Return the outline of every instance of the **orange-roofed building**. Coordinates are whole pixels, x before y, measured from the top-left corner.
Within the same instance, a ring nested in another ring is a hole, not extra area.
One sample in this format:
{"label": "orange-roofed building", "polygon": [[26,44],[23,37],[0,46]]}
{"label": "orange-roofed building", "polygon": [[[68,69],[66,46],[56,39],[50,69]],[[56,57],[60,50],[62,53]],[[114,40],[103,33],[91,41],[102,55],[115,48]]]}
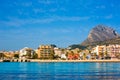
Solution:
{"label": "orange-roofed building", "polygon": [[80,54],[68,54],[68,60],[76,60],[80,58],[79,55]]}

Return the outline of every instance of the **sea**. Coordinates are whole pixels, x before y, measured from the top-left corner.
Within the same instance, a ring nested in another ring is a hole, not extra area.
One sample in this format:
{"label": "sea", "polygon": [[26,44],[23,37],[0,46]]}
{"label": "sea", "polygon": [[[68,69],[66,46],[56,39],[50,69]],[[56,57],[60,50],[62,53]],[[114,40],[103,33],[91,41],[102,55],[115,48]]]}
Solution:
{"label": "sea", "polygon": [[1,62],[0,65],[0,80],[120,80],[120,63],[104,63],[88,62],[40,62],[42,63],[36,62]]}

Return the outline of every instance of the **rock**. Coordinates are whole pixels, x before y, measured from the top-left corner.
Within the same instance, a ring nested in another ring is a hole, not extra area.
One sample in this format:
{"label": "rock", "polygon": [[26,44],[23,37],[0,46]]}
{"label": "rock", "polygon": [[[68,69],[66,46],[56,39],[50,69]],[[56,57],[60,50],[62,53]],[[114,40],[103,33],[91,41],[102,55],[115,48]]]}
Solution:
{"label": "rock", "polygon": [[118,38],[119,36],[115,30],[107,26],[103,25],[98,25],[92,29],[89,34],[86,40],[84,42],[83,41],[81,45],[86,45],[94,42],[103,41],[111,39]]}

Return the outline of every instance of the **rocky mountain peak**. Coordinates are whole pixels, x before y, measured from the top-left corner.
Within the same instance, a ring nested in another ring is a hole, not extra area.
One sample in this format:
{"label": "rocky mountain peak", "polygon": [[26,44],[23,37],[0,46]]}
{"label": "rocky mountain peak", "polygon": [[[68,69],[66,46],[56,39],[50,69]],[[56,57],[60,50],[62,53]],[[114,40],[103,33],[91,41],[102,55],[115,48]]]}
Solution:
{"label": "rocky mountain peak", "polygon": [[99,24],[101,25],[98,25],[91,30],[87,38],[82,44],[82,45],[86,45],[86,44],[99,41],[103,41],[115,38],[119,37],[119,36],[115,30],[114,29],[104,25]]}

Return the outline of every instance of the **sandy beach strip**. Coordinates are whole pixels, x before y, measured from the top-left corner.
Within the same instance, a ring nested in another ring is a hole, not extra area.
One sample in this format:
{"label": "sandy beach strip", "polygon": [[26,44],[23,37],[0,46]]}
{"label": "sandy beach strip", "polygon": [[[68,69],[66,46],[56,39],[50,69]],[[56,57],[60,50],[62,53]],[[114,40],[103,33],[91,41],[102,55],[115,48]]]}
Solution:
{"label": "sandy beach strip", "polygon": [[[113,60],[46,60],[34,59],[28,59],[26,59],[31,61],[29,62],[103,62],[101,63],[108,62],[120,62],[120,60],[115,60],[117,59]],[[0,62],[3,62],[3,60],[0,60]],[[18,62],[20,62],[19,60]],[[14,62],[14,61],[13,60],[13,62]]]}
{"label": "sandy beach strip", "polygon": [[30,62],[120,62],[120,60],[43,60],[34,59],[30,60]]}
{"label": "sandy beach strip", "polygon": [[0,62],[3,62],[3,60],[0,60]]}

